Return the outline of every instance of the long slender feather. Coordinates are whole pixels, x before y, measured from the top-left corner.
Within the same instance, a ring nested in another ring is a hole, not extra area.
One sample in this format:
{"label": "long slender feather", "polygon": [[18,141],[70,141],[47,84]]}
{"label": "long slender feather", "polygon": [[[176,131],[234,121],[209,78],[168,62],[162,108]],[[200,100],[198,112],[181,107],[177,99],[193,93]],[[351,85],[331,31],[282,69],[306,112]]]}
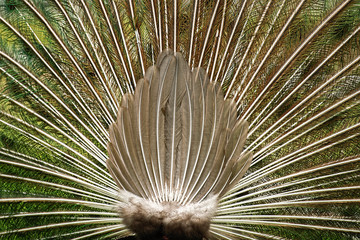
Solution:
{"label": "long slender feather", "polygon": [[359,174],[360,108],[359,28],[358,1],[290,0],[286,1],[248,0],[191,1],[67,0],[45,1],[34,0],[14,1],[0,0],[0,239],[187,239],[351,239],[359,236]]}

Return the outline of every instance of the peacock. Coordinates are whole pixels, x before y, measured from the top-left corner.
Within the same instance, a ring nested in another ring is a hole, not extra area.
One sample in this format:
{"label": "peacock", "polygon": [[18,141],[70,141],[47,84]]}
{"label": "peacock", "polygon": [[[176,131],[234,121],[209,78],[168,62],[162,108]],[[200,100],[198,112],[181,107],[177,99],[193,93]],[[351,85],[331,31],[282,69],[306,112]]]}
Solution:
{"label": "peacock", "polygon": [[0,239],[134,239],[145,240],[332,239],[337,240],[360,239],[360,0],[114,0],[0,0]]}

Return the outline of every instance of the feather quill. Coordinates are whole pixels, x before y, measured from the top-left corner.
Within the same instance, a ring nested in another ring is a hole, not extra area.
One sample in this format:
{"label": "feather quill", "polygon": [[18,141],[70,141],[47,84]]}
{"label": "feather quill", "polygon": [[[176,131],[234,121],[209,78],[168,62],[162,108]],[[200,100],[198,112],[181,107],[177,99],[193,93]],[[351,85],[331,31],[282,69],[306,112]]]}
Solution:
{"label": "feather quill", "polygon": [[[237,0],[201,1],[58,0],[50,1],[28,0],[0,0],[0,239],[98,239],[130,237],[135,234],[142,239],[283,239],[340,239],[357,238],[359,234],[360,125],[359,26],[358,1],[344,0],[283,0],[279,1]],[[162,50],[170,46],[176,51]]]}

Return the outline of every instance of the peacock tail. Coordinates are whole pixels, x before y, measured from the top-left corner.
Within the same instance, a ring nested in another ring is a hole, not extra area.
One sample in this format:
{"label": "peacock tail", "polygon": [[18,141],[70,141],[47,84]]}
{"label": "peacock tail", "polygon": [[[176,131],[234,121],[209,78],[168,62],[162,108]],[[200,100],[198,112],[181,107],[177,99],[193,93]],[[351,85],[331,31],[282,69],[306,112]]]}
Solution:
{"label": "peacock tail", "polygon": [[[194,0],[190,1],[60,0],[0,0],[0,239],[122,239],[136,235],[144,239],[183,239],[176,234],[190,239],[304,239],[360,239],[360,0],[222,0],[216,1]],[[183,233],[185,226],[191,226],[199,236]],[[161,215],[159,224],[155,221],[157,214]]]}

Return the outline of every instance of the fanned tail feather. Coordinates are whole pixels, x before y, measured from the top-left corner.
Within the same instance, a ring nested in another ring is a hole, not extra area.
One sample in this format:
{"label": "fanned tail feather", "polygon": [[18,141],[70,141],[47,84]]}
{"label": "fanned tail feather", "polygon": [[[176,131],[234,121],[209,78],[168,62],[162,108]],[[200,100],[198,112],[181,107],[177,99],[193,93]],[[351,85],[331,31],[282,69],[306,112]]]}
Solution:
{"label": "fanned tail feather", "polygon": [[[192,232],[203,234],[209,239],[355,239],[359,236],[360,168],[360,107],[359,40],[360,33],[359,2],[354,0],[303,0],[277,1],[261,0],[179,1],[67,0],[42,1],[38,0],[0,0],[0,239],[116,239],[132,236],[136,230],[121,211],[128,207],[128,216],[134,216],[132,207],[142,202],[159,209],[158,214],[173,210],[177,213],[166,218],[165,225],[154,228],[175,239],[180,237],[170,230],[187,237]],[[192,214],[197,209],[203,213],[200,230]],[[183,216],[191,219],[191,230],[181,227]]]}

